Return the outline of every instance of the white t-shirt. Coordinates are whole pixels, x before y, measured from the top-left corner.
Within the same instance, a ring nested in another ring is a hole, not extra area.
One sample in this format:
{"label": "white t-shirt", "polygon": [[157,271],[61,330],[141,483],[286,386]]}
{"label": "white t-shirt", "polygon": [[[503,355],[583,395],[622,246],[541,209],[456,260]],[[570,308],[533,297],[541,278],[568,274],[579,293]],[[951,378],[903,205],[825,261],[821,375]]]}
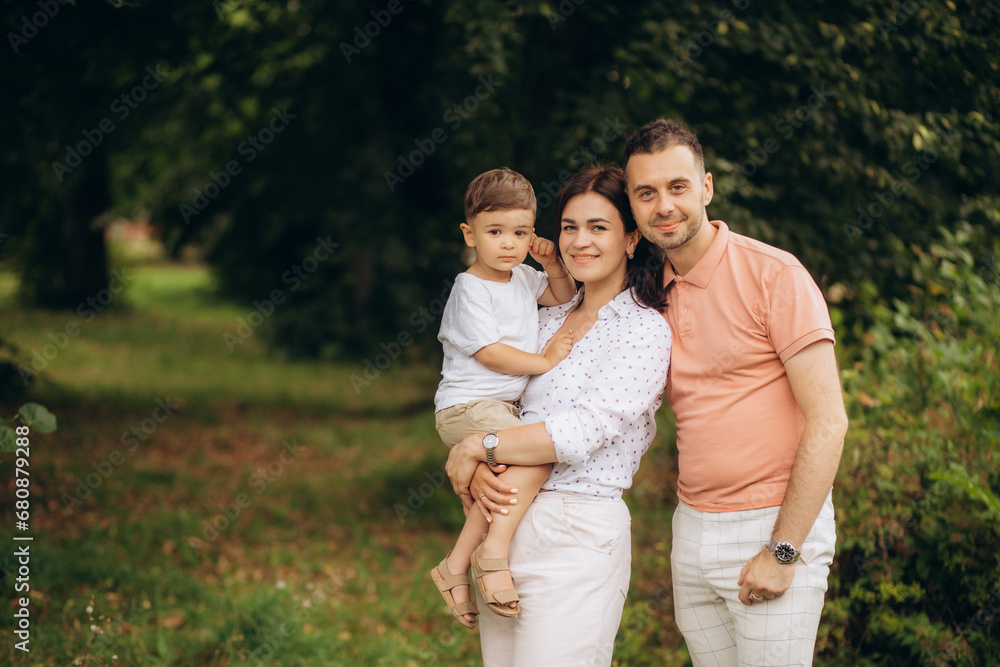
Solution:
{"label": "white t-shirt", "polygon": [[487,281],[464,272],[457,276],[443,314],[438,340],[442,343],[444,351],[442,378],[435,396],[435,410],[439,411],[455,405],[486,399],[512,401],[520,397],[530,376],[509,375],[490,370],[477,361],[473,355],[484,347],[499,342],[529,353],[539,353],[538,308],[537,301],[549,287],[546,273],[521,265],[513,268],[510,281],[506,283]]}

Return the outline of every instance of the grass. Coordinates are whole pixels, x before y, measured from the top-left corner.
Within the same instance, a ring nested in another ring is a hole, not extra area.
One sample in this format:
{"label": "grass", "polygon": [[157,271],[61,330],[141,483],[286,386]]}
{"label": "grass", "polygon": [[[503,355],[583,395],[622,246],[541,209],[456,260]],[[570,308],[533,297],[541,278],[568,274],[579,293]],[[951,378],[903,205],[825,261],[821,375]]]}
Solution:
{"label": "grass", "polygon": [[[215,300],[209,274],[201,267],[154,265],[128,271],[129,284],[110,307],[90,320],[74,311],[57,312],[20,309],[14,303],[15,281],[0,275],[0,338],[19,347],[19,359],[27,365],[35,352],[49,356],[28,397],[49,407],[60,419],[57,433],[33,436],[31,454],[31,654],[15,650],[12,613],[0,615],[0,652],[20,663],[40,665],[480,665],[478,633],[464,631],[446,611],[425,572],[447,552],[463,516],[440,472],[446,453],[434,431],[432,399],[439,368],[401,359],[358,394],[349,379],[362,365],[287,361],[270,352],[257,332],[230,352],[224,339],[252,309]],[[633,583],[616,648],[616,665],[684,665],[687,660],[673,622],[669,580],[670,515],[674,506],[674,457],[661,434],[627,497],[633,512]],[[6,498],[13,498],[12,454],[1,454],[0,483]],[[10,546],[14,522],[12,502],[0,508],[0,539]],[[80,333],[48,349],[72,321]],[[1,565],[12,579],[16,566],[9,547]],[[0,404],[2,414],[14,414],[17,403]]]}

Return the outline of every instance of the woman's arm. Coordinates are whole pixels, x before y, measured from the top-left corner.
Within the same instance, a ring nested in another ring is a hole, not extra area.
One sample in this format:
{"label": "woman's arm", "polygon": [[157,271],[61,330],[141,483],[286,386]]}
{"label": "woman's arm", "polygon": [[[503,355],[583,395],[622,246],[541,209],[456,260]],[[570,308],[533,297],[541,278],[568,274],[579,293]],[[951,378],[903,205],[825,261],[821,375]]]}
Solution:
{"label": "woman's arm", "polygon": [[[546,430],[544,422],[498,431],[499,444],[494,450],[496,461],[511,465],[533,465],[556,462],[556,452],[551,438]],[[467,437],[452,448],[445,467],[457,495],[471,497],[469,489],[470,482],[480,462],[486,462],[486,451],[482,443],[485,433],[477,433]]]}

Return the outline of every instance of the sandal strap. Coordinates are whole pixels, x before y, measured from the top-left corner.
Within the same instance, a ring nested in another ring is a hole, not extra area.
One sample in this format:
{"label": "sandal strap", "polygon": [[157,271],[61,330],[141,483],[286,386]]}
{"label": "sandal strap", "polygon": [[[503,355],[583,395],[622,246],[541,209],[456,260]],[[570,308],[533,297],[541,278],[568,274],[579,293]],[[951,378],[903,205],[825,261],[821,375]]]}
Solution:
{"label": "sandal strap", "polygon": [[475,572],[476,576],[482,576],[483,573],[495,572],[509,570],[508,558],[487,558],[477,557],[476,561],[478,572]]}
{"label": "sandal strap", "polygon": [[468,614],[478,615],[479,611],[474,602],[470,601],[466,601],[458,604],[451,608],[453,613],[457,616],[461,616]]}
{"label": "sandal strap", "polygon": [[515,602],[519,602],[519,598],[515,589],[510,588],[493,591],[479,591],[485,595],[483,596],[488,605],[495,605],[497,604],[505,606]]}
{"label": "sandal strap", "polygon": [[467,573],[463,574],[456,573],[452,573],[448,567],[447,562],[447,555],[438,566],[438,570],[442,577],[440,580],[435,580],[435,583],[441,592],[449,591],[455,587],[463,585],[467,586],[470,585]]}

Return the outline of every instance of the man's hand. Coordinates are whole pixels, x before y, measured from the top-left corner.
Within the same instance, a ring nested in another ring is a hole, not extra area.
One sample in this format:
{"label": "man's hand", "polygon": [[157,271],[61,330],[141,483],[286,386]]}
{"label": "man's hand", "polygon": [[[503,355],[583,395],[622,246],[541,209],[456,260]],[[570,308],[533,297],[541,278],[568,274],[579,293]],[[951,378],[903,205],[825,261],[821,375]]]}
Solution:
{"label": "man's hand", "polygon": [[519,491],[505,483],[496,475],[504,471],[507,467],[501,464],[491,467],[484,463],[480,463],[470,484],[472,496],[477,500],[477,504],[489,523],[493,521],[491,512],[498,512],[502,514],[507,514],[506,505],[512,505],[517,503],[517,499],[508,494],[515,494]]}
{"label": "man's hand", "polygon": [[[737,584],[741,587],[738,596],[741,602],[746,605],[764,602],[783,595],[791,585],[795,572],[796,564],[780,564],[769,549],[765,548],[753,558],[742,568]],[[750,597],[750,592],[754,592],[754,599]]]}

